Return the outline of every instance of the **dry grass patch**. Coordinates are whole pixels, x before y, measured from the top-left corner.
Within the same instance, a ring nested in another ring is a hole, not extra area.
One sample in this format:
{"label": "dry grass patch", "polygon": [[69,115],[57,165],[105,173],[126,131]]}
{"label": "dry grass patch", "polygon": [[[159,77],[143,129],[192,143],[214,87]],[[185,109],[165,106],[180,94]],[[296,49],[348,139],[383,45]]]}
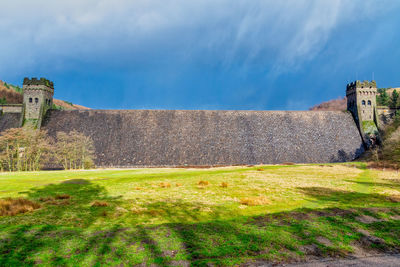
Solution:
{"label": "dry grass patch", "polygon": [[183,185],[180,183],[176,183],[176,187],[179,187]]}
{"label": "dry grass patch", "polygon": [[26,199],[20,198],[16,199],[8,198],[6,199],[0,199],[0,216],[14,216],[18,214],[29,212],[37,209],[41,207],[41,205],[39,204]]}
{"label": "dry grass patch", "polygon": [[146,209],[148,208],[140,207],[134,206],[136,207],[132,207],[131,210],[131,212],[135,214],[140,214],[148,210]]}
{"label": "dry grass patch", "polygon": [[250,206],[257,206],[270,204],[271,202],[269,199],[264,196],[260,196],[258,197],[251,197],[243,198],[240,200],[240,204]]}
{"label": "dry grass patch", "polygon": [[221,185],[221,187],[226,188],[227,188],[229,184],[226,182],[222,182]]}
{"label": "dry grass patch", "polygon": [[106,202],[104,201],[96,201],[94,202],[93,202],[91,206],[94,207],[106,207],[110,205]]}
{"label": "dry grass patch", "polygon": [[400,201],[400,195],[391,195],[393,196],[388,196],[387,199],[392,202],[395,203],[399,203]]}
{"label": "dry grass patch", "polygon": [[162,182],[158,185],[162,188],[170,188],[171,186],[171,184],[170,183]]}
{"label": "dry grass patch", "polygon": [[209,182],[208,181],[204,181],[202,180],[198,182],[198,185],[201,186],[208,186],[209,184]]}
{"label": "dry grass patch", "polygon": [[258,168],[255,170],[260,171],[264,171],[264,169],[262,168]]}

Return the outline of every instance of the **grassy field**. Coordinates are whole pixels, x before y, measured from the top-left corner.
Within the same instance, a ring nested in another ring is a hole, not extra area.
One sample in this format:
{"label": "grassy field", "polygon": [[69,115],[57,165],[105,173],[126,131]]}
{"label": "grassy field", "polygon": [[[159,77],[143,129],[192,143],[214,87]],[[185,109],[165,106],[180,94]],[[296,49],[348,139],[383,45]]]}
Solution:
{"label": "grassy field", "polygon": [[330,257],[385,252],[397,252],[400,247],[400,176],[397,172],[366,169],[363,163],[350,164],[235,167],[204,169],[149,169],[0,173],[0,199],[22,197],[41,204],[41,208],[14,216],[0,216],[0,266],[15,266],[41,264],[45,266],[63,265],[76,266],[124,265],[129,266],[137,264],[152,265],[237,265],[257,261],[268,261],[273,263],[299,261],[322,257]]}

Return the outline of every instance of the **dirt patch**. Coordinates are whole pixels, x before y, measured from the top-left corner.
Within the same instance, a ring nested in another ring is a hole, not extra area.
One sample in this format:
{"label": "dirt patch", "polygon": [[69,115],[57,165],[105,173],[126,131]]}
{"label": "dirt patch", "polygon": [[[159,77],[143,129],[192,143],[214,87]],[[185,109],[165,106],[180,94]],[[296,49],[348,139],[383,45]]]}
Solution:
{"label": "dirt patch", "polygon": [[360,222],[365,224],[369,224],[381,221],[381,220],[375,218],[371,216],[365,215],[359,215],[361,216],[357,216],[355,219]]}
{"label": "dirt patch", "polygon": [[321,255],[321,251],[318,246],[319,245],[313,244],[309,244],[311,245],[305,245],[301,247],[300,246],[300,251],[301,251],[307,255],[319,256]]}
{"label": "dirt patch", "polygon": [[392,220],[400,220],[400,215],[393,215],[389,218]]}
{"label": "dirt patch", "polygon": [[171,261],[169,262],[170,266],[180,266],[184,267],[191,266],[190,262],[188,261],[180,260],[178,261]]}
{"label": "dirt patch", "polygon": [[328,239],[324,237],[320,236],[315,239],[321,244],[327,247],[329,247],[333,246],[333,243]]}
{"label": "dirt patch", "polygon": [[383,249],[384,248],[386,248],[386,245],[384,240],[375,236],[374,236],[368,231],[364,229],[357,229],[357,233],[358,232],[362,234],[362,236],[359,241],[363,248],[371,249],[371,245],[377,245]]}

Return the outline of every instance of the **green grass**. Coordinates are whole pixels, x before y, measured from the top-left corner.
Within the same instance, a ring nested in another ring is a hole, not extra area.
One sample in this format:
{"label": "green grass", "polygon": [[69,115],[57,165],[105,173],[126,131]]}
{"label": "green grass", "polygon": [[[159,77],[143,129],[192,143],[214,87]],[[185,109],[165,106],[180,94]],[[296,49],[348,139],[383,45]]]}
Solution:
{"label": "green grass", "polygon": [[[0,216],[0,266],[15,266],[41,264],[45,266],[84,266],[154,264],[165,266],[190,264],[200,266],[212,263],[218,265],[234,265],[256,260],[263,260],[275,263],[304,260],[310,257],[344,256],[362,249],[386,252],[397,251],[400,247],[400,177],[397,172],[369,170],[361,163],[326,165],[262,166],[263,171],[258,171],[259,167],[235,167],[204,169],[147,169],[0,173],[0,198],[13,197],[23,197],[42,203],[42,208],[35,211],[15,216]],[[266,197],[269,203],[261,206],[246,206],[240,204],[240,200],[248,197]],[[52,197],[63,194],[71,195],[71,199],[41,202],[39,198]],[[108,202],[108,207],[91,207],[94,201]],[[198,186],[200,180],[209,182],[209,186]],[[227,188],[220,186],[223,181],[229,184]],[[170,187],[160,187],[161,183],[170,184]]]}

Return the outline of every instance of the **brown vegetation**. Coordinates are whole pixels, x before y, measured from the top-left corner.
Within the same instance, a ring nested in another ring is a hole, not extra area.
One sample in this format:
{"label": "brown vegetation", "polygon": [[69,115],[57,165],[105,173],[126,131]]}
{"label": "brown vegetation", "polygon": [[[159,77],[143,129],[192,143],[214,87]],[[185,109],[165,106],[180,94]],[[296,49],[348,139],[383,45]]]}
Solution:
{"label": "brown vegetation", "polygon": [[309,110],[314,111],[343,111],[347,110],[347,98],[345,97],[343,98],[341,98],[328,101],[322,103],[314,106],[309,109]]}
{"label": "brown vegetation", "polygon": [[202,180],[198,182],[198,185],[201,186],[208,186],[209,184],[209,182],[208,181],[204,181]]}
{"label": "brown vegetation", "polygon": [[20,198],[15,199],[9,198],[5,199],[0,199],[0,216],[15,216],[15,215],[32,211],[41,207],[40,204],[31,201],[26,199]]}
{"label": "brown vegetation", "polygon": [[91,109],[80,105],[72,104],[72,105],[62,100],[54,99],[53,102],[54,104],[63,108],[67,110],[88,110]]}
{"label": "brown vegetation", "polygon": [[222,182],[221,185],[221,187],[226,188],[227,188],[229,184],[226,182]]}
{"label": "brown vegetation", "polygon": [[164,182],[162,182],[158,185],[162,188],[170,188],[171,187],[170,183]]}
{"label": "brown vegetation", "polygon": [[107,202],[103,201],[94,201],[91,206],[94,207],[108,207],[109,205]]}
{"label": "brown vegetation", "polygon": [[72,197],[70,195],[66,194],[60,194],[62,195],[57,195],[55,198],[55,199],[60,200],[70,199]]}
{"label": "brown vegetation", "polygon": [[261,196],[257,197],[251,197],[243,198],[240,200],[240,204],[250,206],[254,206],[270,204],[271,203],[269,199],[268,199],[264,196]]}
{"label": "brown vegetation", "polygon": [[4,84],[0,83],[0,97],[1,99],[5,99],[7,104],[22,104],[23,100],[23,95],[17,92],[12,89],[8,89]]}

